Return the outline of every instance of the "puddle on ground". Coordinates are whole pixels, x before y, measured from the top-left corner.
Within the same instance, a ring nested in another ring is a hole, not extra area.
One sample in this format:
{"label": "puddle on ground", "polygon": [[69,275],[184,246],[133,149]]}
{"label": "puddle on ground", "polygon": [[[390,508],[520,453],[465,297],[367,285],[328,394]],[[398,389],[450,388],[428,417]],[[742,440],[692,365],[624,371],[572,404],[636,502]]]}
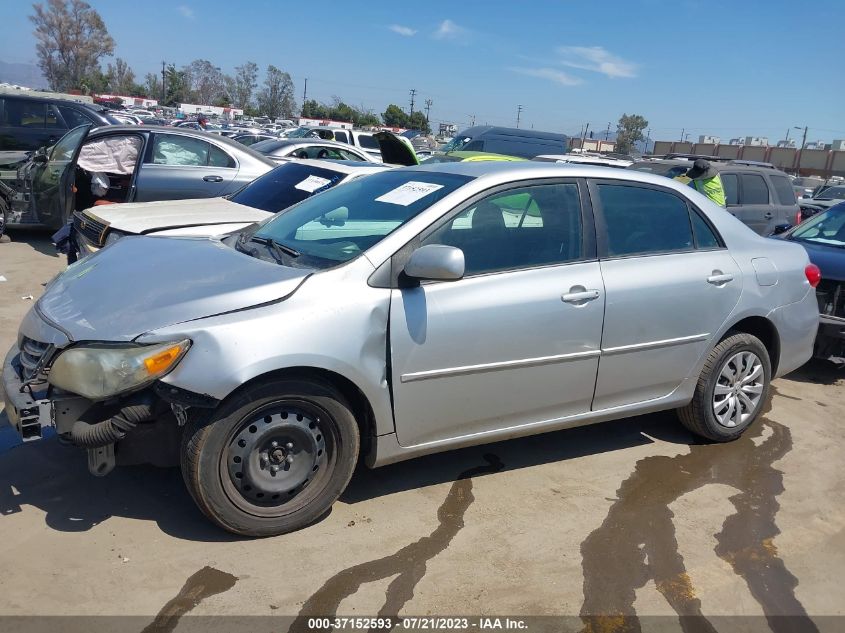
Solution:
{"label": "puddle on ground", "polygon": [[177,595],[162,608],[152,623],[143,629],[143,633],[171,633],[177,626],[181,617],[192,610],[205,599],[214,595],[226,592],[234,586],[238,578],[225,572],[206,566],[189,577]]}
{"label": "puddle on ground", "polygon": [[310,615],[329,617],[335,614],[341,602],[358,591],[363,584],[377,581],[396,576],[388,586],[384,603],[379,612],[379,617],[396,616],[406,603],[413,597],[415,588],[426,572],[427,562],[446,549],[459,531],[463,528],[466,511],[474,501],[472,477],[501,471],[505,466],[496,455],[484,454],[487,464],[471,468],[461,473],[453,483],[445,499],[437,511],[439,524],[432,533],[388,556],[348,568],[334,575],[303,604],[297,619],[290,628],[290,633],[307,631],[306,618]]}
{"label": "puddle on ground", "polygon": [[779,508],[777,498],[783,491],[783,473],[772,465],[792,449],[792,437],[788,428],[765,417],[771,409],[771,398],[762,415],[742,437],[731,443],[691,445],[689,453],[673,457],[651,456],[638,461],[632,474],[622,483],[602,525],[590,534],[581,545],[585,597],[581,612],[584,633],[641,631],[641,626],[634,609],[635,591],[653,579],[658,590],[678,615],[684,633],[716,631],[701,612],[701,604],[678,548],[670,505],[684,494],[709,484],[723,484],[738,490],[729,499],[737,511],[724,521],[721,531],[715,535],[717,542],[715,553],[730,565],[735,573],[744,579],[752,596],[760,604],[773,633],[798,630],[809,632],[818,631],[794,593],[798,582],[779,557],[773,540],[780,532],[774,519]]}

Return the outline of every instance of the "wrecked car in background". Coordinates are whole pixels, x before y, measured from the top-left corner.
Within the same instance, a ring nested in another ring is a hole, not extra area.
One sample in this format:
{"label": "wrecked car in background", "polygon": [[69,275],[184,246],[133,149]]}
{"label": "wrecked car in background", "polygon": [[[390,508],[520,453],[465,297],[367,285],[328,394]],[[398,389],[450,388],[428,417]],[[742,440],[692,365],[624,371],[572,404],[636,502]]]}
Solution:
{"label": "wrecked car in background", "polygon": [[220,136],[181,128],[145,126],[113,125],[93,130],[86,125],[72,129],[46,152],[36,153],[18,169],[17,194],[9,213],[9,225],[40,225],[56,230],[69,221],[73,211],[104,204],[213,197],[229,194],[276,166],[272,161],[242,145]]}
{"label": "wrecked car in background", "polygon": [[52,425],[63,439],[87,451],[89,471],[102,476],[122,462],[181,463],[185,484],[201,510],[220,527],[245,536],[278,534],[303,527],[323,515],[344,490],[361,455],[373,467],[434,452],[667,409],[678,409],[681,421],[694,433],[720,443],[738,438],[761,412],[772,378],[793,370],[810,358],[819,318],[812,282],[818,272],[799,245],[760,237],[698,193],[667,179],[633,171],[525,162],[462,162],[386,170],[315,195],[261,223],[222,238],[127,237],[72,266],[52,281],[25,317],[4,362],[2,379],[8,416],[24,441],[36,440]]}
{"label": "wrecked car in background", "polygon": [[812,263],[819,267],[820,279],[816,288],[820,318],[820,324],[814,352],[815,357],[835,362],[840,365],[845,365],[845,201],[823,211],[796,227],[777,237],[801,244],[806,250]]}
{"label": "wrecked car in background", "polygon": [[266,220],[274,214],[315,194],[345,182],[390,168],[380,163],[352,163],[304,160],[285,162],[258,178],[236,193],[227,197],[143,203],[98,207],[74,213],[73,224],[76,242],[81,255],[88,255],[124,237],[134,235],[195,235],[214,236],[245,228],[249,224]]}

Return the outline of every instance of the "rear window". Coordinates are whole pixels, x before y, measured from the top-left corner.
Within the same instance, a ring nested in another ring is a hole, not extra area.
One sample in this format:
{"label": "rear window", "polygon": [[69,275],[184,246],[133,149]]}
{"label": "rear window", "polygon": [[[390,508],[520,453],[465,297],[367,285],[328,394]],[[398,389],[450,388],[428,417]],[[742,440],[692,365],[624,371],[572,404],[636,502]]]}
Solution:
{"label": "rear window", "polygon": [[756,174],[741,174],[742,184],[742,205],[765,205],[769,204],[769,193],[768,188],[763,177]]}
{"label": "rear window", "polygon": [[789,180],[785,176],[771,175],[770,178],[772,184],[775,190],[779,203],[780,204],[790,206],[796,204],[796,197],[795,192]]}
{"label": "rear window", "polygon": [[296,163],[286,163],[263,175],[229,198],[233,202],[265,211],[276,213],[305,199],[317,192],[323,191],[341,182],[345,178],[343,173]]}

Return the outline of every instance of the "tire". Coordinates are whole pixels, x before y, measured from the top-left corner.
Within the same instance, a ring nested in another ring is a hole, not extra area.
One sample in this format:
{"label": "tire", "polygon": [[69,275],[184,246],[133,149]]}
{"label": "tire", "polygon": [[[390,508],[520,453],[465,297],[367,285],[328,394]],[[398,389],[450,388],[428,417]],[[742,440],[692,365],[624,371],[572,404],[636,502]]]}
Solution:
{"label": "tire", "polygon": [[350,406],[341,393],[330,384],[307,380],[269,379],[245,388],[204,418],[189,420],[182,438],[181,463],[183,478],[193,499],[206,516],[225,530],[243,536],[272,536],[294,531],[310,524],[325,514],[347,486],[357,462],[360,444],[359,428]]}
{"label": "tire", "polygon": [[[771,381],[771,362],[766,348],[758,338],[746,333],[729,333],[709,354],[697,383],[693,397],[689,404],[677,411],[680,421],[691,432],[705,439],[717,442],[727,442],[737,439],[759,416],[767,400]],[[731,398],[735,404],[731,410]]]}
{"label": "tire", "polygon": [[0,243],[7,243],[11,241],[8,235],[5,234],[8,220],[8,206],[6,201],[0,196]]}

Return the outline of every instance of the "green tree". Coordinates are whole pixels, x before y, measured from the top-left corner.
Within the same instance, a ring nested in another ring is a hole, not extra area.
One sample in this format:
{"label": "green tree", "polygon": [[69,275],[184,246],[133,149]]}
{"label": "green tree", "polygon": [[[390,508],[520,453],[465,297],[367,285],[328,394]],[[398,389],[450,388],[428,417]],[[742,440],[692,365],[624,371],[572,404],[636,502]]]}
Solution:
{"label": "green tree", "polygon": [[165,101],[164,105],[175,107],[182,103],[190,103],[189,86],[184,71],[177,69],[174,64],[170,64],[167,68],[165,74]]}
{"label": "green tree", "polygon": [[91,85],[90,76],[99,73],[99,61],[102,57],[111,55],[114,49],[114,42],[98,12],[83,0],[49,0],[44,4],[37,3],[33,5],[34,14],[29,19],[35,25],[36,49],[39,66],[51,89],[62,92]]}
{"label": "green tree", "polygon": [[182,69],[186,80],[191,98],[201,105],[209,105],[222,100],[226,92],[224,78],[220,68],[215,66],[208,60],[198,59]]}
{"label": "green tree", "polygon": [[227,90],[231,99],[233,106],[241,109],[245,109],[252,103],[254,91],[257,87],[257,82],[258,66],[253,62],[249,61],[242,65],[235,67],[235,73],[232,77],[226,76],[226,82]]}
{"label": "green tree", "polygon": [[407,128],[409,121],[408,115],[397,105],[393,104],[389,104],[382,116],[385,125],[391,127],[396,127]]}
{"label": "green tree", "polygon": [[161,81],[160,76],[156,73],[147,73],[145,76],[145,82],[143,88],[144,96],[156,99],[161,99]]}
{"label": "green tree", "polygon": [[294,94],[294,87],[290,75],[269,64],[265,77],[264,86],[257,98],[259,109],[262,114],[272,119],[281,118],[292,118],[297,109]]}
{"label": "green tree", "polygon": [[124,59],[117,57],[114,65],[109,63],[105,74],[108,86],[108,90],[114,94],[121,95],[129,95],[135,85],[135,75]]}
{"label": "green tree", "polygon": [[431,130],[425,115],[422,111],[415,111],[408,119],[408,128],[422,131],[425,134],[429,134]]}
{"label": "green tree", "polygon": [[615,148],[617,152],[624,153],[628,153],[634,149],[635,143],[644,139],[643,131],[649,124],[647,120],[640,115],[633,114],[631,115],[623,114],[618,121],[616,143]]}

